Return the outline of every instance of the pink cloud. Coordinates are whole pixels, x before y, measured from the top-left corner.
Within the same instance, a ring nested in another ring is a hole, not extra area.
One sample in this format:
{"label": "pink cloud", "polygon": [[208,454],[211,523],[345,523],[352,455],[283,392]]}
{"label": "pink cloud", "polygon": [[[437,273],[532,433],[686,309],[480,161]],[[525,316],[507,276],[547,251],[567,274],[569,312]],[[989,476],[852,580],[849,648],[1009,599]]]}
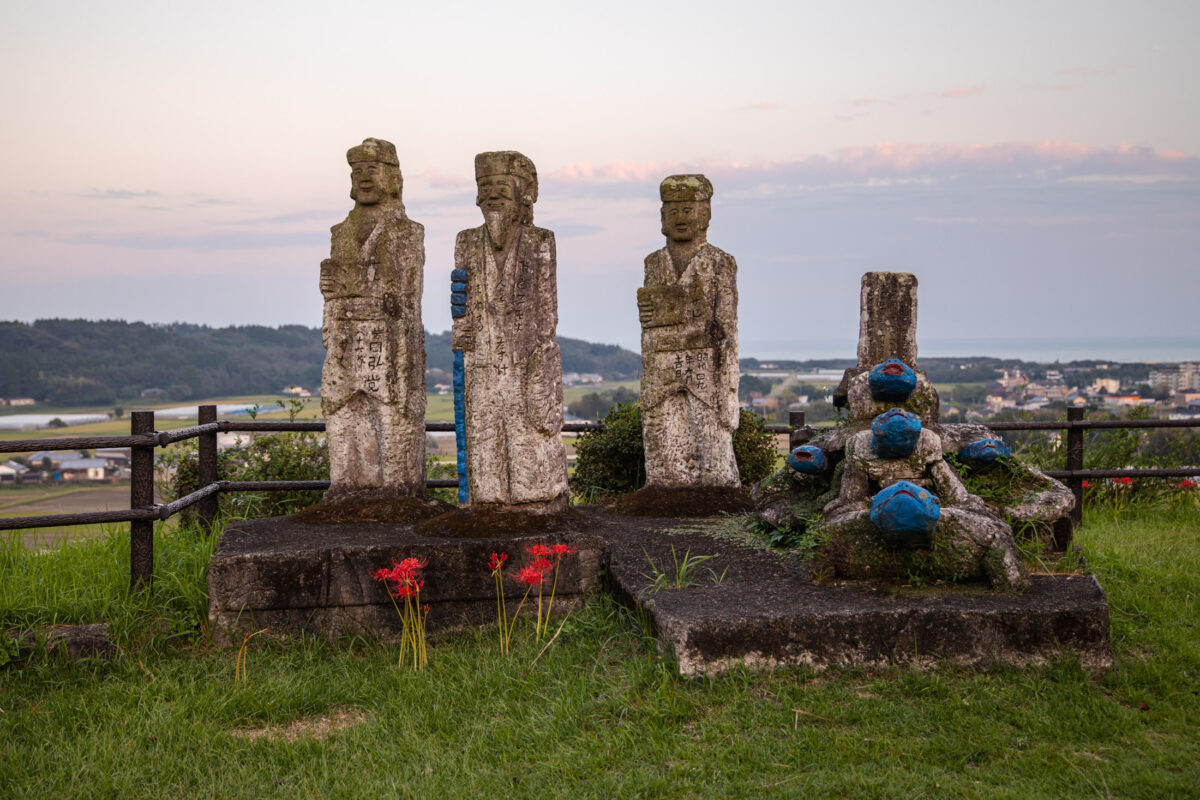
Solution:
{"label": "pink cloud", "polygon": [[643,182],[649,180],[658,180],[667,175],[685,171],[684,166],[677,162],[645,162],[612,161],[602,164],[593,164],[589,162],[578,162],[567,165],[549,174],[547,178],[569,182]]}
{"label": "pink cloud", "polygon": [[971,175],[993,174],[1004,179],[1054,181],[1110,176],[1110,180],[1134,182],[1151,175],[1157,183],[1172,175],[1187,180],[1200,180],[1200,158],[1173,151],[1122,144],[1111,149],[1076,142],[1049,140],[975,145],[933,145],[899,142],[882,142],[866,146],[844,147],[828,155],[813,155],[790,161],[742,163],[727,160],[705,159],[689,162],[576,162],[550,173],[546,178],[572,184],[610,185],[655,182],[672,173],[701,172],[735,186],[777,186],[810,187],[848,184],[885,185],[891,180],[950,181]]}
{"label": "pink cloud", "polygon": [[883,102],[880,98],[872,96],[870,97],[861,97],[857,98],[852,101],[853,105],[858,106],[866,106]]}
{"label": "pink cloud", "polygon": [[971,85],[969,86],[955,87],[944,90],[940,93],[942,97],[952,99],[958,99],[968,97],[981,95],[984,91],[984,85]]}

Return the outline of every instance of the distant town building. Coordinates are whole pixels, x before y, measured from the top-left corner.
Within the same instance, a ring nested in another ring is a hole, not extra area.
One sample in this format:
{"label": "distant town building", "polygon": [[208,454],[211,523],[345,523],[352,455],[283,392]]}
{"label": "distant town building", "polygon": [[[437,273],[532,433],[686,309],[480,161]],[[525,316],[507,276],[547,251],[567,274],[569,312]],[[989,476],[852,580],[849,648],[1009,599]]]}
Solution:
{"label": "distant town building", "polygon": [[65,460],[58,466],[63,480],[102,480],[106,478],[108,473],[108,463],[103,459],[89,458],[91,459],[83,459]]}
{"label": "distant town building", "polygon": [[1155,406],[1155,400],[1152,398],[1144,398],[1137,395],[1108,395],[1103,398],[1103,405],[1106,407],[1133,407],[1146,405],[1151,406]]}
{"label": "distant town building", "polygon": [[16,397],[14,398],[8,398],[6,404],[10,406],[32,406],[37,404],[34,398],[22,397]]}
{"label": "distant town building", "polygon": [[1120,388],[1120,381],[1115,378],[1097,378],[1088,386],[1086,391],[1088,395],[1111,394],[1115,394],[1119,392]]}
{"label": "distant town building", "polygon": [[52,469],[57,469],[64,461],[73,460],[77,460],[85,458],[85,454],[78,451],[39,451],[30,455],[26,460],[32,467],[40,469],[47,458],[48,458]]}
{"label": "distant town building", "polygon": [[1172,370],[1153,370],[1149,372],[1148,384],[1155,389],[1165,389],[1172,393],[1189,390],[1200,390],[1200,363],[1194,362],[1187,362]]}
{"label": "distant town building", "polygon": [[280,391],[285,395],[302,398],[307,398],[312,396],[312,392],[299,386],[293,385],[288,385],[290,386]]}
{"label": "distant town building", "polygon": [[0,465],[0,483],[19,484],[30,471],[29,468],[15,461],[10,460]]}
{"label": "distant town building", "polygon": [[1020,369],[1014,369],[1011,374],[1008,370],[1002,370],[1002,377],[996,381],[1005,391],[1011,391],[1025,386],[1029,381],[1028,377],[1023,374]]}

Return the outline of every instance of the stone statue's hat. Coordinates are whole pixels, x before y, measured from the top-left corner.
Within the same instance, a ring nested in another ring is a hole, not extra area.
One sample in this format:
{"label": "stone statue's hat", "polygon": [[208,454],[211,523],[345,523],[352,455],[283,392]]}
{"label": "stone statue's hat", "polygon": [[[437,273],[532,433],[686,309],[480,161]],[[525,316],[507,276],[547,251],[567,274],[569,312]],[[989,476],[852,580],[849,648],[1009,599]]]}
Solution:
{"label": "stone statue's hat", "polygon": [[491,151],[477,154],[475,158],[475,174],[477,180],[484,177],[496,175],[513,175],[521,178],[525,186],[525,193],[532,195],[532,200],[536,203],[538,186],[536,169],[531,159],[516,151]]}
{"label": "stone statue's hat", "polygon": [[711,182],[702,174],[682,174],[667,177],[660,185],[660,197],[663,202],[690,202],[709,201],[713,194],[713,188]]}
{"label": "stone statue's hat", "polygon": [[399,167],[395,146],[388,141],[372,138],[368,138],[363,140],[361,145],[350,148],[347,152],[347,161],[352,164],[358,162],[379,162]]}

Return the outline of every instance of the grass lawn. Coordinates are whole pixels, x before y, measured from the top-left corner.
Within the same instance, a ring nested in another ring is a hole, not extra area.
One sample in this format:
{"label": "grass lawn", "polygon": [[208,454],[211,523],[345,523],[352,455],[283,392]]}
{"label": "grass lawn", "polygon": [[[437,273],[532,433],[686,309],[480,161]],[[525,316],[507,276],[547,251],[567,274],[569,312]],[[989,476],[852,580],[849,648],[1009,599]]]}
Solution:
{"label": "grass lawn", "polygon": [[166,532],[158,539],[155,592],[146,600],[127,597],[128,547],[123,531],[33,556],[14,542],[0,548],[0,629],[28,629],[47,622],[110,621],[121,653],[112,661],[53,662],[34,649],[0,671],[0,786],[5,797],[656,797],[1006,797],[1200,798],[1200,510],[1193,495],[1165,506],[1091,510],[1077,537],[1109,597],[1117,667],[1102,677],[1088,676],[1069,656],[1048,668],[974,670],[948,667],[931,672],[793,669],[689,682],[660,660],[637,620],[601,597],[569,619],[558,639],[535,664],[538,645],[515,637],[512,658],[500,657],[494,630],[473,631],[431,644],[429,668],[421,674],[397,668],[395,646],[358,639],[336,647],[317,641],[253,639],[247,650],[247,680],[234,681],[236,652],[213,650],[203,638],[204,568],[212,541],[187,531]]}

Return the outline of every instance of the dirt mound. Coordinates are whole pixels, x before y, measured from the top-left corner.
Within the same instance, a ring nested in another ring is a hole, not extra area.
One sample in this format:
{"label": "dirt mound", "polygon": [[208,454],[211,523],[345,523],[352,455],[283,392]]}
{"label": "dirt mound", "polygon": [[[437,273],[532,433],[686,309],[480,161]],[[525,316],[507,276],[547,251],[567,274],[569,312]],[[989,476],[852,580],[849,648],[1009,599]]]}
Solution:
{"label": "dirt mound", "polygon": [[617,501],[613,509],[618,513],[629,516],[658,517],[697,517],[710,516],[722,513],[739,513],[754,510],[748,490],[740,487],[666,487],[649,485]]}
{"label": "dirt mound", "polygon": [[329,503],[320,503],[309,507],[292,516],[293,521],[312,524],[371,522],[413,523],[443,514],[454,507],[443,501],[430,497],[353,497]]}

